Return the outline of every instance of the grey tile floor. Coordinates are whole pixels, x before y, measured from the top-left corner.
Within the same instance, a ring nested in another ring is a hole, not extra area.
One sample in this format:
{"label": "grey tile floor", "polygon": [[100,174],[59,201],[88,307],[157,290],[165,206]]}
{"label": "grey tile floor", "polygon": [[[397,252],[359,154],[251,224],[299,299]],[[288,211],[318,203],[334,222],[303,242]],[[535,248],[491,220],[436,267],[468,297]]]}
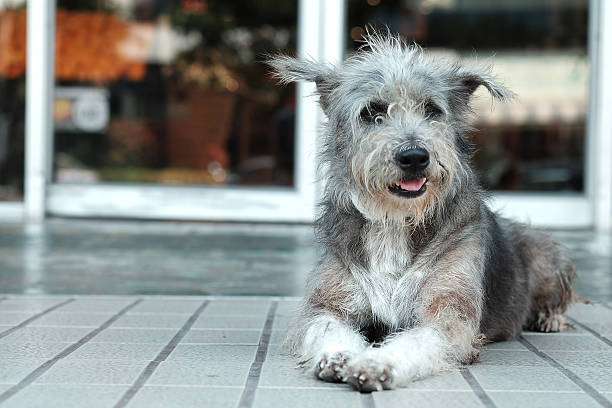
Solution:
{"label": "grey tile floor", "polygon": [[0,407],[296,407],[348,406],[377,407],[612,407],[612,237],[581,231],[552,232],[553,236],[568,246],[581,274],[575,285],[580,294],[599,303],[574,306],[569,313],[575,328],[563,334],[524,333],[519,340],[488,345],[478,364],[415,383],[409,388],[361,396],[345,385],[322,383],[301,372],[280,344],[308,272],[316,262],[317,252],[310,226],[115,222],[53,220],[39,225],[0,224]]}
{"label": "grey tile floor", "polygon": [[493,344],[486,348],[477,364],[413,383],[409,388],[365,395],[353,391],[346,385],[321,382],[299,370],[281,344],[288,321],[299,299],[286,297],[208,297],[0,295],[0,406],[5,407],[235,407],[357,407],[612,407],[612,304],[576,305],[568,313],[576,329],[562,334],[525,333],[518,340]]}

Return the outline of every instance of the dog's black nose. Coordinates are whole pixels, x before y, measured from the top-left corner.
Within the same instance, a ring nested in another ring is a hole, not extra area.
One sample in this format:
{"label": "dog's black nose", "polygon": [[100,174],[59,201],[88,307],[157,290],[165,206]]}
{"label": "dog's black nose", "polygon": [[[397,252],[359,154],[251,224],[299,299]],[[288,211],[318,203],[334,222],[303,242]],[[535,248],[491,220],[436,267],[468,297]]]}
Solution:
{"label": "dog's black nose", "polygon": [[406,171],[421,171],[425,169],[429,164],[429,154],[427,150],[420,148],[411,148],[413,149],[404,150],[398,153],[396,157],[396,161],[400,168]]}

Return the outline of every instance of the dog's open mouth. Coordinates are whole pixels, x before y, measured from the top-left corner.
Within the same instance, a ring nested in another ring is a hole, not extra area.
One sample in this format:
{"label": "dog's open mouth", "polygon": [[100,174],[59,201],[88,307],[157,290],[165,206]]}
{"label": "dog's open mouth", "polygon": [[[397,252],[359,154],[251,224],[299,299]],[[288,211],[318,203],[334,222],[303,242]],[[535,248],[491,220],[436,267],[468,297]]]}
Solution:
{"label": "dog's open mouth", "polygon": [[389,186],[389,190],[394,194],[407,198],[414,198],[419,196],[423,194],[426,190],[426,178],[422,177],[423,178],[412,178],[404,179],[399,181],[393,185]]}

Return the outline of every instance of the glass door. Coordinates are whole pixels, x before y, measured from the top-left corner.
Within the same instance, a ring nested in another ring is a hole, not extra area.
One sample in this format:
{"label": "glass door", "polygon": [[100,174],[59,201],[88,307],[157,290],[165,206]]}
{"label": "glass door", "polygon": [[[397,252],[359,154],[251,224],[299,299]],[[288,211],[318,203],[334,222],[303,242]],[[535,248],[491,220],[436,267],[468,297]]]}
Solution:
{"label": "glass door", "polygon": [[301,1],[298,26],[298,3],[292,0],[243,2],[212,0],[138,1],[57,0],[56,17],[53,174],[47,201],[48,212],[55,215],[182,219],[311,221],[314,198],[312,153],[319,114],[315,102],[301,96],[307,92],[307,86],[279,88],[263,61],[270,52],[320,56],[321,50],[311,33],[320,27],[319,16]]}

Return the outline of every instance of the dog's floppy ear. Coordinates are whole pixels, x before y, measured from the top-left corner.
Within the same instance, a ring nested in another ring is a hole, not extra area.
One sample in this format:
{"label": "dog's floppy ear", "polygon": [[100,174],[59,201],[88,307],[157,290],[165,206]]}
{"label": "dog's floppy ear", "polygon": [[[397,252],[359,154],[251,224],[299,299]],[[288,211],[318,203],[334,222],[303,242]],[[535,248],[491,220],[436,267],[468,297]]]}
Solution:
{"label": "dog's floppy ear", "polygon": [[497,82],[495,78],[487,70],[483,70],[475,68],[468,68],[462,67],[455,74],[452,81],[452,86],[454,94],[467,103],[470,97],[476,90],[481,85],[485,87],[494,98],[500,101],[507,101],[512,99],[516,96],[512,91]]}
{"label": "dog's floppy ear", "polygon": [[333,89],[337,87],[339,83],[334,69],[326,64],[309,60],[301,60],[283,55],[277,55],[268,59],[266,63],[273,68],[275,77],[278,78],[280,83],[286,84],[292,82],[302,81],[315,82],[317,91],[320,98],[320,105],[326,114],[329,106],[329,96]]}

